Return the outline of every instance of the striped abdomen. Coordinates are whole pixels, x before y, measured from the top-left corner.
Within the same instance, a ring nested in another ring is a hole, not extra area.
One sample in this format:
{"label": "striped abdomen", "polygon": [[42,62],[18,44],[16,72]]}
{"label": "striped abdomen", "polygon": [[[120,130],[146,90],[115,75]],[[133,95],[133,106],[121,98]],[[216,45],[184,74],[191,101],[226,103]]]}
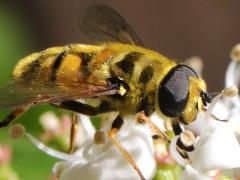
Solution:
{"label": "striped abdomen", "polygon": [[19,61],[15,68],[13,72],[13,76],[15,80],[18,79],[28,79],[32,81],[54,82],[78,82],[79,79],[89,75],[88,68],[89,63],[96,55],[102,48],[97,46],[75,45],[69,45],[71,46],[50,48],[46,50],[39,53],[35,53]]}

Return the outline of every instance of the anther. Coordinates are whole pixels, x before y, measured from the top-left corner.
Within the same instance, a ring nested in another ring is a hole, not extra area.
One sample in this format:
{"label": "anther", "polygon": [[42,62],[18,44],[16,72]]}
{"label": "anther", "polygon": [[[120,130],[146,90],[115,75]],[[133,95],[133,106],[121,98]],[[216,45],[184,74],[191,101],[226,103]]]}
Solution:
{"label": "anther", "polygon": [[102,131],[96,131],[94,135],[94,144],[98,144],[96,145],[101,144],[105,144],[105,133]]}
{"label": "anther", "polygon": [[181,133],[179,138],[177,142],[177,144],[179,147],[180,148],[189,152],[194,150],[194,146],[193,145],[195,141],[195,137],[193,133],[191,131],[187,130],[185,130],[185,131]]}
{"label": "anther", "polygon": [[185,60],[185,63],[195,70],[197,74],[201,76],[201,74],[203,67],[203,61],[200,57],[196,56],[192,56],[194,57],[191,57]]}
{"label": "anther", "polygon": [[238,44],[234,46],[231,51],[230,55],[231,59],[236,61],[240,61],[240,44]]}
{"label": "anther", "polygon": [[25,133],[25,127],[23,125],[19,124],[16,124],[12,125],[9,129],[9,136],[14,139],[18,139],[22,137]]}
{"label": "anther", "polygon": [[233,97],[237,95],[238,93],[238,88],[236,86],[232,86],[232,87],[227,88],[222,91],[222,94],[227,97]]}
{"label": "anther", "polygon": [[173,131],[172,125],[171,124],[171,120],[168,119],[164,121],[164,126],[167,131]]}

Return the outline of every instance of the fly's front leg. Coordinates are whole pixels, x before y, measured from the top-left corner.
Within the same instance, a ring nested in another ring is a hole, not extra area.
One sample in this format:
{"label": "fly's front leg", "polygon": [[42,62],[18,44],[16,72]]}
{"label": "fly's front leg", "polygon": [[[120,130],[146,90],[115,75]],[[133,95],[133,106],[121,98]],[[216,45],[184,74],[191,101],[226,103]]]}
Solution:
{"label": "fly's front leg", "polygon": [[174,119],[173,118],[171,122],[173,130],[173,131],[175,135],[179,135],[179,138],[178,138],[176,143],[176,147],[180,155],[184,158],[188,160],[189,160],[188,152],[190,152],[194,150],[194,145],[193,145],[195,141],[195,137],[193,133],[191,131],[187,130],[183,130],[181,126],[180,125],[179,121],[181,121],[177,118]]}
{"label": "fly's front leg", "polygon": [[155,135],[157,135],[161,138],[168,143],[172,142],[171,141],[167,135],[168,134],[166,134],[159,129],[159,127],[154,124],[149,117],[146,116],[145,112],[141,111],[143,112],[138,113],[136,119],[137,122],[141,124],[142,123],[144,123],[148,125],[148,126]]}
{"label": "fly's front leg", "polygon": [[172,119],[171,122],[171,126],[172,124],[173,131],[175,135],[180,135],[183,131],[177,119]]}
{"label": "fly's front leg", "polygon": [[146,124],[150,129],[154,135],[152,136],[154,151],[154,153],[156,160],[160,157],[167,154],[168,153],[166,144],[170,144],[171,142],[171,141],[167,135],[168,134],[166,134],[160,130],[160,128],[153,123],[149,117],[148,118],[143,110],[142,112],[138,113],[136,119],[137,122],[141,124]]}
{"label": "fly's front leg", "polygon": [[177,119],[173,119],[172,122],[172,127],[175,135],[179,135],[179,139],[177,141],[177,146],[184,151],[190,152],[194,150],[194,148],[193,144],[195,140],[195,136],[194,135],[191,131],[187,130],[183,130],[179,123],[179,120]]}
{"label": "fly's front leg", "polygon": [[124,122],[121,116],[119,114],[116,119],[114,121],[112,125],[112,127],[108,134],[109,137],[112,142],[121,153],[124,157],[133,167],[137,172],[141,179],[143,180],[145,179],[143,175],[137,165],[135,161],[127,151],[122,145],[118,139],[116,137],[119,130],[123,124]]}

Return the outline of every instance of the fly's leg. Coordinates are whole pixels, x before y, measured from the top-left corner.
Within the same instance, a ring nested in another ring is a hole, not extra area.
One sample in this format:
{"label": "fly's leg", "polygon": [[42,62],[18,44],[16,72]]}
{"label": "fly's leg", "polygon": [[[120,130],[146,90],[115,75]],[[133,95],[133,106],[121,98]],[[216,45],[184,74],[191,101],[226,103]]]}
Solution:
{"label": "fly's leg", "polygon": [[[194,150],[194,146],[193,145],[195,138],[194,134],[190,131],[189,130],[185,130],[183,131],[182,127],[180,125],[178,120],[177,119],[173,119],[172,122],[172,127],[175,135],[180,135],[180,137],[177,142],[177,146],[184,151],[190,152]],[[184,138],[185,137],[187,138]]]}
{"label": "fly's leg", "polygon": [[143,180],[145,179],[143,175],[137,165],[135,161],[127,151],[122,145],[117,138],[118,137],[116,137],[119,130],[123,124],[124,123],[122,118],[119,114],[116,119],[114,121],[112,125],[112,127],[108,134],[109,137],[112,142],[121,153],[124,157],[133,167],[137,172],[141,179]]}
{"label": "fly's leg", "polygon": [[[180,119],[178,118],[174,118],[176,119],[172,119],[171,123],[173,130],[173,131],[175,135],[179,135],[179,137],[176,143],[176,147],[179,154],[185,159],[189,161],[188,151],[189,152],[190,152],[194,150],[194,146],[193,145],[195,138],[194,134],[190,131],[186,130],[183,130],[179,123]],[[188,138],[183,138],[186,137]]]}
{"label": "fly's leg", "polygon": [[[73,101],[66,101],[59,103],[52,103],[52,105],[68,110],[79,113],[91,116],[96,115],[99,113],[103,112],[107,112],[111,111],[111,110],[106,103],[102,103],[99,107],[94,107],[81,103],[77,102],[72,100]],[[12,112],[4,119],[0,122],[0,128],[8,126],[9,124],[19,117],[29,109],[30,107],[24,106],[26,107],[21,107],[16,109]]]}
{"label": "fly's leg", "polygon": [[53,103],[51,104],[59,108],[61,108],[67,110],[69,110],[73,112],[82,114],[90,116],[93,116],[98,114],[101,113],[113,111],[108,105],[106,102],[102,102],[98,107],[94,107],[90,105],[79,102],[72,100],[68,101],[66,101],[59,103]]}
{"label": "fly's leg", "polygon": [[9,124],[19,117],[29,109],[30,108],[24,107],[20,107],[22,108],[18,108],[16,109],[8,115],[5,119],[0,122],[0,128],[8,126]]}
{"label": "fly's leg", "polygon": [[171,141],[167,135],[168,134],[166,134],[159,129],[159,127],[154,124],[149,117],[147,117],[145,113],[143,111],[137,114],[137,119],[136,117],[137,122],[141,124],[142,123],[144,123],[148,125],[148,126],[154,134],[158,135],[158,136],[168,143],[172,142]]}
{"label": "fly's leg", "polygon": [[154,154],[157,161],[158,158],[160,153],[161,157],[162,155],[162,153],[168,153],[167,151],[166,144],[170,144],[171,142],[171,141],[168,136],[168,135],[161,131],[161,129],[153,123],[149,117],[147,117],[145,112],[143,111],[139,113],[138,113],[136,117],[136,119],[137,123],[144,124],[146,124],[152,132],[153,133],[152,140],[153,140]]}
{"label": "fly's leg", "polygon": [[92,116],[96,115],[100,113],[107,112],[111,111],[111,110],[107,104],[108,103],[103,102],[97,107],[93,107],[89,105],[81,103],[76,101],[71,100],[69,101],[65,101],[58,104],[52,104],[55,106],[63,109],[72,111],[73,113],[72,118],[72,122],[70,134],[70,139],[69,152],[71,153],[74,151],[76,142],[76,137],[79,126],[79,119],[77,114],[76,113]]}
{"label": "fly's leg", "polygon": [[172,119],[171,123],[173,130],[173,131],[175,135],[180,135],[183,131],[177,119]]}
{"label": "fly's leg", "polygon": [[73,153],[75,149],[76,143],[76,138],[79,127],[79,118],[77,114],[73,112],[72,115],[72,120],[71,124],[70,137],[69,153]]}

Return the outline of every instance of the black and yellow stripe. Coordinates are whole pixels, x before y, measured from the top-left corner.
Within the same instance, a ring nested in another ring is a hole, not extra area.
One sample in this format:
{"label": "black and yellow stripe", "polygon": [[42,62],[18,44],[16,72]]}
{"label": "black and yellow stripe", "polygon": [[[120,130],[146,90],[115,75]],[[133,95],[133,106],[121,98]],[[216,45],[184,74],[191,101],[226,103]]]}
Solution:
{"label": "black and yellow stripe", "polygon": [[[111,76],[115,78],[115,83],[118,77],[120,83],[122,81],[127,84],[128,89],[125,95],[121,96],[117,95],[113,96],[112,105],[120,110],[122,114],[130,114],[129,112],[135,112],[145,111],[145,113],[150,115],[155,109],[154,104],[157,85],[161,80],[164,75],[176,64],[171,61],[154,52],[146,50],[142,48],[126,45],[119,45],[113,44],[113,48],[115,51],[115,45],[118,53],[112,58],[111,65]],[[126,89],[123,84],[122,86]],[[124,50],[128,49],[128,51]],[[119,50],[122,49],[123,51]]]}
{"label": "black and yellow stripe", "polygon": [[120,61],[116,63],[116,66],[120,69],[129,77],[131,77],[133,73],[134,69],[134,63],[139,60],[140,56],[141,58],[141,53],[137,52],[131,52],[127,54],[126,54],[124,58]]}
{"label": "black and yellow stripe", "polygon": [[55,82],[53,81],[55,81],[57,77],[57,73],[60,68],[64,58],[65,57],[67,56],[67,52],[63,51],[65,52],[63,52],[58,55],[53,63],[53,64],[51,68],[51,73],[50,77],[51,81]]}
{"label": "black and yellow stripe", "polygon": [[[15,68],[13,72],[13,76],[15,80],[27,78],[34,81],[40,80],[42,79],[44,81],[49,80],[52,82],[56,82],[60,79],[77,80],[78,73],[83,73],[86,78],[90,73],[88,69],[88,64],[92,59],[93,55],[100,49],[95,46],[91,46],[87,47],[83,45],[70,45],[70,46],[51,48],[41,52],[32,54],[32,55],[26,57],[19,61]],[[72,76],[71,77],[66,76]]]}

